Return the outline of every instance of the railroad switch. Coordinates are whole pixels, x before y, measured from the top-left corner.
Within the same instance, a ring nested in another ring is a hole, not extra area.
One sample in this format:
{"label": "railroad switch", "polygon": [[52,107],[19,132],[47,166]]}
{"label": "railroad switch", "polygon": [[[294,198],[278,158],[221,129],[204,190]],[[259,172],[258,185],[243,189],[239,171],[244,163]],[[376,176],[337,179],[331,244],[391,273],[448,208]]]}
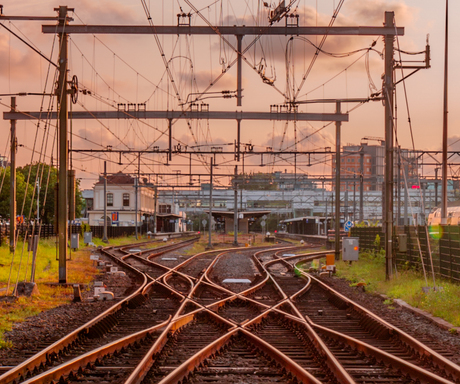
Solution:
{"label": "railroad switch", "polygon": [[74,302],[81,302],[82,300],[80,288],[80,285],[78,284],[74,284],[73,287],[73,292],[74,290],[73,296],[74,294],[73,301]]}

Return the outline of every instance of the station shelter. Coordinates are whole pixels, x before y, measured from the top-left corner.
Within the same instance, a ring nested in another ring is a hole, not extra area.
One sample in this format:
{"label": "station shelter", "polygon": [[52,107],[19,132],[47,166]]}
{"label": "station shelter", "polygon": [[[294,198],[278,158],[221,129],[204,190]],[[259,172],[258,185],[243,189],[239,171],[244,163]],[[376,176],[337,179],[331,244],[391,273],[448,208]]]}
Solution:
{"label": "station shelter", "polygon": [[[238,211],[238,232],[245,234],[249,233],[251,229],[251,224],[265,215],[269,215],[271,211],[266,210],[264,211]],[[213,210],[212,213],[213,218],[215,221],[217,230],[221,230],[226,233],[233,232],[234,228],[234,211],[232,210],[225,211]],[[209,214],[209,210],[204,212]]]}
{"label": "station shelter", "polygon": [[286,225],[286,232],[293,234],[314,235],[318,235],[327,236],[327,231],[331,225],[331,217],[309,216],[296,218],[283,220],[279,223]]}

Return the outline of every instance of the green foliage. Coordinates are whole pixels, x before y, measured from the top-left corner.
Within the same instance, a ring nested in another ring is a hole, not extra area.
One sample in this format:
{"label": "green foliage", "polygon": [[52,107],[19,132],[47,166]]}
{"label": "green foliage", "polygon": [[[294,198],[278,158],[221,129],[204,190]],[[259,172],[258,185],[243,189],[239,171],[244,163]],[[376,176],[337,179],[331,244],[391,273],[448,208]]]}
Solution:
{"label": "green foliage", "polygon": [[343,263],[337,263],[337,273],[339,277],[342,277],[354,283],[364,280],[367,284],[366,290],[373,293],[382,293],[388,296],[391,300],[397,298],[401,299],[413,306],[419,308],[428,312],[435,316],[442,318],[456,326],[460,326],[460,286],[446,281],[439,281],[436,283],[444,289],[430,290],[426,293],[421,289],[427,285],[424,278],[418,271],[399,269],[390,281],[385,280],[385,255],[384,251],[374,253],[370,252],[364,253],[360,253],[359,260],[351,265]]}
{"label": "green foliage", "polygon": [[[51,223],[54,221],[55,209],[55,186],[58,179],[58,170],[55,168],[43,163],[37,163],[17,168],[16,184],[17,192],[16,198],[17,202],[17,215],[23,214],[26,217],[37,217],[36,206],[36,189],[37,175],[40,185],[40,205],[40,216],[44,223]],[[0,172],[0,183],[5,175],[2,189],[0,193],[0,216],[4,218],[9,218],[10,196],[10,167]],[[80,218],[83,205],[83,200],[80,188],[80,181],[76,180],[76,216]],[[26,198],[24,204],[24,196],[26,193]],[[32,195],[34,197],[32,202]]]}
{"label": "green foliage", "polygon": [[[32,193],[33,189],[32,184],[27,187],[22,173],[17,172],[16,179],[16,190],[17,212],[18,215],[24,212],[24,214],[28,214],[30,207]],[[0,184],[3,180],[3,185],[0,194],[0,216],[5,219],[10,219],[10,169],[11,168],[7,167],[0,172]],[[27,194],[25,202],[24,208],[23,210],[24,195]],[[28,193],[25,192],[27,188]]]}
{"label": "green foliage", "polygon": [[381,245],[381,241],[380,236],[381,235],[377,234],[374,241],[374,245],[376,248],[376,249],[380,250]]}

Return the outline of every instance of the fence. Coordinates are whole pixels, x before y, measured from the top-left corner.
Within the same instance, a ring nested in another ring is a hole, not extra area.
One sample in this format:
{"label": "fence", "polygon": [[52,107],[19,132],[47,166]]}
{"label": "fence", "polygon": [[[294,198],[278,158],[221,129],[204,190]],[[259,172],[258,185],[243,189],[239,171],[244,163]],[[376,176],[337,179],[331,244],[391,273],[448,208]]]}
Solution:
{"label": "fence", "polygon": [[[394,255],[396,266],[402,267],[405,266],[417,269],[422,270],[424,266],[427,271],[431,272],[431,263],[433,263],[433,268],[436,276],[444,278],[454,282],[460,282],[460,226],[445,225],[431,228],[428,233],[425,226],[399,226],[395,227],[395,251]],[[362,228],[352,228],[351,235],[360,238],[360,248],[373,250],[377,249],[374,243],[377,234],[381,237],[381,246],[384,247],[385,236],[381,227],[366,227]],[[400,235],[405,235],[407,242],[407,251],[403,252],[398,250],[398,239]],[[430,260],[428,249],[428,241],[431,247],[432,257]]]}
{"label": "fence", "polygon": [[[135,235],[135,227],[133,226],[120,227],[112,226],[107,226],[107,236],[110,238],[130,236]],[[21,224],[17,226],[17,235],[21,241],[27,233],[28,236],[34,235],[38,235],[39,228],[37,225],[35,228],[31,225]],[[55,228],[53,224],[42,224],[40,232],[40,238],[44,239],[47,238],[51,238],[55,236]],[[0,245],[9,242],[10,225],[0,224]],[[103,238],[103,226],[90,226],[90,231],[92,232],[92,236],[96,238]],[[83,226],[71,225],[69,227],[69,235],[72,233],[78,233],[83,237]],[[142,227],[138,227],[139,232],[146,233],[146,226]]]}
{"label": "fence", "polygon": [[361,249],[374,250],[379,250],[379,246],[375,241],[378,235],[380,238],[380,242],[383,247],[384,243],[385,236],[382,230],[382,227],[352,227],[350,233],[351,237],[359,237],[359,245]]}

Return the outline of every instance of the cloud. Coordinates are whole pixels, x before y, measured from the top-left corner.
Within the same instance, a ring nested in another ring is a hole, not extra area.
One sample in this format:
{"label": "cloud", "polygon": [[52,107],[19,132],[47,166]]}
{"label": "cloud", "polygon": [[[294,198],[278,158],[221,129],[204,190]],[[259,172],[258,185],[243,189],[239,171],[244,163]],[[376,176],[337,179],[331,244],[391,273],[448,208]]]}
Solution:
{"label": "cloud", "polygon": [[406,26],[413,23],[418,14],[418,9],[409,6],[401,1],[368,0],[364,1],[360,0],[350,0],[345,3],[344,10],[345,17],[341,18],[339,22],[349,24],[359,24],[366,23],[366,25],[381,25],[384,21],[384,15],[385,11],[394,11],[396,24]]}
{"label": "cloud", "polygon": [[[37,54],[30,50],[25,51],[9,47],[9,37],[4,34],[0,34],[0,55],[3,59],[0,62],[0,76],[24,80],[36,79],[40,74],[40,66],[37,60],[41,60]],[[47,66],[46,61],[42,64],[46,68]]]}
{"label": "cloud", "polygon": [[80,24],[81,21],[86,24],[130,24],[134,23],[145,22],[147,18],[140,19],[138,15],[143,13],[139,12],[131,6],[125,4],[129,4],[129,2],[123,3],[115,1],[103,0],[94,1],[92,0],[76,0],[68,2],[70,3],[69,7],[75,8],[74,24]]}

